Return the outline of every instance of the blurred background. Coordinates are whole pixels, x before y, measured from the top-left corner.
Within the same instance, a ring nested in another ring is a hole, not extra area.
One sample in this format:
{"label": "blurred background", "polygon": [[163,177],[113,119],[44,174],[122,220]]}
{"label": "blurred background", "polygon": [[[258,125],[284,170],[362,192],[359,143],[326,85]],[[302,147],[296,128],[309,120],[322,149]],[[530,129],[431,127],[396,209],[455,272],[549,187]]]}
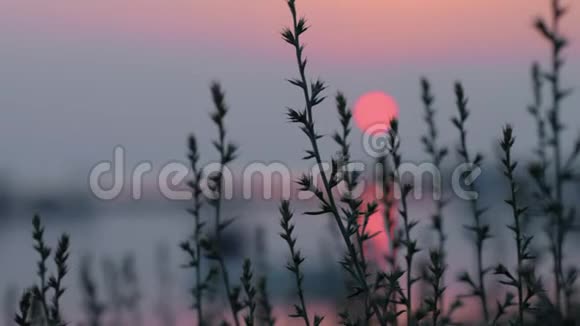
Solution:
{"label": "blurred background", "polygon": [[[297,174],[310,166],[301,159],[308,142],[300,131],[286,121],[285,106],[300,107],[301,94],[284,80],[297,74],[293,50],[280,39],[279,32],[291,22],[285,1],[177,0],[147,0],[55,1],[3,0],[0,4],[0,291],[4,293],[3,320],[11,320],[17,298],[33,279],[36,257],[31,246],[30,221],[35,211],[43,215],[51,243],[61,231],[72,236],[71,272],[67,282],[66,317],[75,323],[83,318],[78,279],[82,257],[91,257],[96,280],[107,285],[126,265],[137,270],[140,308],[146,322],[154,324],[165,308],[175,312],[177,323],[186,323],[193,314],[188,311],[190,276],[179,266],[186,261],[177,244],[191,233],[191,217],[184,211],[190,203],[163,199],[155,185],[155,172],[146,175],[144,199],[132,201],[127,188],[116,201],[101,201],[91,194],[88,181],[90,169],[100,162],[112,160],[115,146],[125,148],[127,170],[146,160],[157,170],[172,161],[186,162],[186,139],[192,131],[199,137],[203,162],[217,159],[210,142],[217,134],[207,115],[212,110],[208,87],[214,78],[223,82],[231,110],[226,122],[229,134],[242,149],[232,168],[236,171],[253,162],[282,162]],[[304,0],[298,2],[299,10],[308,17],[311,27],[305,39],[311,77],[321,77],[330,84],[328,96],[341,89],[351,103],[372,90],[392,95],[398,105],[405,161],[427,161],[418,138],[425,132],[418,80],[424,75],[432,81],[442,141],[452,148],[456,143],[456,131],[448,120],[454,114],[453,81],[463,80],[471,103],[470,143],[488,157],[482,180],[483,201],[491,202],[502,196],[505,185],[495,159],[500,130],[505,123],[513,123],[518,139],[515,152],[522,158],[529,158],[535,145],[535,124],[525,109],[532,100],[529,73],[532,62],[548,63],[549,48],[532,27],[534,17],[549,12],[548,0],[431,1],[413,0]],[[276,302],[283,303],[294,289],[284,265],[287,249],[279,236],[278,200],[244,200],[238,193],[225,204],[227,215],[240,216],[228,238],[231,268],[240,269],[242,256],[264,257]],[[296,216],[299,244],[307,258],[307,284],[312,284],[312,300],[324,308],[340,289],[330,279],[339,256],[327,217]],[[452,275],[461,268],[470,268],[471,254],[461,230],[463,202],[448,207]],[[580,86],[580,42],[580,11],[573,7],[563,26],[572,43],[563,77],[565,85]],[[566,102],[563,112],[569,133],[564,146],[570,149],[580,124],[580,97],[576,94]],[[315,111],[320,132],[329,134],[339,126],[332,99]],[[499,205],[489,213],[500,239],[509,240]],[[355,129],[353,137],[353,157],[372,163],[362,146],[362,133]],[[427,200],[413,203],[412,214],[420,220],[430,217],[431,203]],[[498,240],[489,254],[500,260],[510,258]],[[321,141],[327,158],[337,150],[329,136]],[[116,295],[104,284],[101,293],[105,301]],[[298,202],[295,208],[299,213],[314,203]],[[419,240],[427,244],[431,241],[427,234]],[[458,159],[452,154],[449,167]],[[420,230],[428,230],[427,220]]]}

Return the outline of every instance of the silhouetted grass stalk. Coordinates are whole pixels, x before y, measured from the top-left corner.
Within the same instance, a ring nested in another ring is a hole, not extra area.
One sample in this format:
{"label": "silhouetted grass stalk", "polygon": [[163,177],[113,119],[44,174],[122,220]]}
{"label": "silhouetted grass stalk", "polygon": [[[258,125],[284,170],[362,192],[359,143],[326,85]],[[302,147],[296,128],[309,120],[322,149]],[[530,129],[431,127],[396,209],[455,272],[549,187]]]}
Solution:
{"label": "silhouetted grass stalk", "polygon": [[431,314],[432,326],[438,326],[440,318],[443,312],[441,307],[443,304],[442,300],[445,289],[443,282],[443,276],[446,269],[443,260],[443,255],[439,249],[435,249],[430,251],[430,263],[427,274],[423,277],[431,285],[432,296],[425,299],[426,308],[426,312]]}
{"label": "silhouetted grass stalk", "polygon": [[245,306],[248,307],[248,315],[243,318],[247,326],[253,326],[255,321],[256,301],[256,290],[252,283],[253,275],[252,267],[251,263],[249,259],[245,259],[243,265],[243,271],[242,275],[240,279],[242,285],[246,296]]}
{"label": "silhouetted grass stalk", "polygon": [[[433,107],[434,98],[429,81],[425,77],[421,81],[421,96],[425,112],[424,119],[428,128],[427,134],[421,137],[425,152],[430,156],[430,158],[437,171],[442,171],[442,162],[448,153],[448,148],[441,146],[438,142],[438,138],[439,134],[435,122],[435,115],[436,111]],[[444,230],[443,215],[443,209],[447,203],[442,197],[442,189],[433,189],[434,196],[435,211],[432,217],[432,228],[437,233],[438,239],[437,251],[431,253],[431,267],[433,274],[434,288],[445,288],[445,283],[444,276],[446,261],[445,252],[446,254],[445,245],[447,238]],[[434,305],[437,312],[434,317],[444,313],[444,292],[439,290],[435,290]],[[434,271],[441,272],[440,276]],[[433,324],[436,325],[436,319]]]}
{"label": "silhouetted grass stalk", "polygon": [[[339,92],[336,96],[336,105],[341,126],[341,130],[335,133],[333,138],[340,148],[340,156],[337,160],[333,160],[331,179],[338,182],[341,178],[346,186],[346,190],[340,199],[341,202],[347,205],[348,209],[343,211],[346,216],[347,223],[346,228],[349,234],[352,234],[359,252],[359,256],[361,268],[366,275],[368,268],[367,260],[365,256],[365,243],[379,233],[369,234],[367,228],[371,217],[377,211],[377,205],[375,201],[368,203],[365,209],[362,208],[363,202],[360,198],[355,198],[353,194],[358,184],[360,173],[356,171],[351,171],[349,166],[351,159],[349,137],[351,130],[352,113],[347,106],[347,101],[344,95]],[[365,296],[363,299],[365,319],[365,323],[369,323],[373,315],[371,307],[370,296]],[[358,221],[362,215],[362,223]],[[338,173],[343,173],[339,177]]]}
{"label": "silhouetted grass stalk", "polygon": [[92,265],[89,256],[84,256],[81,262],[80,269],[80,283],[83,295],[83,308],[87,318],[86,322],[88,326],[98,326],[103,325],[101,321],[106,308],[104,304],[98,299],[97,290],[97,285],[92,274]]}
{"label": "silhouetted grass stalk", "polygon": [[[474,234],[475,238],[476,264],[476,271],[477,283],[473,281],[467,272],[463,273],[460,277],[460,281],[468,284],[472,290],[472,295],[480,299],[482,314],[485,322],[489,323],[489,311],[487,301],[487,293],[485,283],[485,277],[489,270],[484,264],[483,260],[484,246],[485,242],[490,238],[489,225],[482,220],[482,216],[486,209],[480,209],[477,197],[469,200],[473,224],[465,226],[468,231]],[[460,83],[455,83],[456,104],[458,111],[458,116],[453,118],[452,122],[458,130],[460,135],[460,143],[457,151],[466,166],[469,177],[474,170],[479,167],[483,158],[480,154],[476,154],[474,158],[470,155],[468,148],[466,139],[467,133],[466,124],[469,114],[467,107],[468,100],[465,95],[463,87]],[[467,184],[469,191],[474,195],[476,187],[471,179],[464,179]]]}
{"label": "silhouetted grass stalk", "polygon": [[[305,326],[310,326],[311,324],[308,312],[308,307],[305,300],[303,285],[304,275],[300,267],[305,260],[300,251],[296,249],[296,238],[293,236],[294,226],[291,222],[293,217],[293,213],[290,208],[290,203],[286,200],[281,203],[279,210],[281,215],[281,220],[280,224],[283,231],[280,235],[287,243],[290,251],[290,257],[286,267],[294,276],[295,278],[297,294],[299,299],[299,304],[294,306],[295,310],[294,314],[291,314],[290,317],[295,318],[303,318]],[[318,326],[322,321],[324,317],[315,316],[314,321],[314,326]]]}
{"label": "silhouetted grass stalk", "polygon": [[224,167],[235,159],[237,151],[237,147],[226,140],[225,116],[229,110],[225,102],[225,95],[220,84],[214,81],[210,88],[215,110],[211,115],[212,120],[217,127],[218,131],[218,138],[213,144],[219,155],[219,172],[209,177],[210,187],[213,192],[213,196],[209,201],[214,208],[214,238],[212,242],[202,241],[201,245],[203,249],[207,251],[207,257],[218,262],[228,302],[231,310],[233,321],[236,326],[240,325],[238,314],[242,307],[238,300],[240,292],[240,287],[233,287],[230,283],[229,274],[220,247],[222,243],[222,233],[234,220],[234,218],[222,221],[223,180]]}
{"label": "silhouetted grass stalk", "polygon": [[37,266],[37,274],[39,278],[39,290],[41,302],[43,306],[44,311],[48,313],[48,307],[46,301],[46,294],[49,288],[47,284],[47,261],[51,253],[51,249],[45,244],[44,239],[44,229],[41,223],[39,215],[35,215],[33,219],[33,239],[35,243],[34,248],[39,256],[39,260]]}
{"label": "silhouetted grass stalk", "polygon": [[[393,175],[389,169],[389,155],[386,153],[378,158],[377,163],[381,166],[379,170],[380,174],[377,179],[381,187],[382,191],[380,201],[383,207],[382,219],[383,218],[385,232],[388,234],[386,246],[389,252],[385,258],[391,271],[398,271],[399,267],[397,263],[397,254],[401,244],[396,231],[396,220],[397,216],[393,210],[396,206],[393,193]],[[392,289],[387,289],[387,293],[385,299],[383,309],[385,315],[398,316],[399,314],[396,301],[394,297],[399,294]],[[397,325],[398,321],[396,318],[392,318],[392,325]]]}
{"label": "silhouetted grass stalk", "polygon": [[551,208],[554,219],[555,237],[552,250],[554,262],[555,303],[557,308],[562,311],[561,299],[562,301],[564,279],[563,270],[563,250],[567,232],[573,221],[568,220],[565,216],[565,209],[563,199],[564,183],[570,178],[565,174],[570,171],[564,170],[561,142],[562,132],[564,128],[560,116],[563,99],[570,95],[571,90],[561,88],[561,70],[564,63],[562,52],[569,42],[566,39],[560,32],[560,26],[561,20],[568,10],[562,5],[560,0],[551,0],[551,26],[548,26],[541,17],[536,20],[535,27],[540,33],[551,45],[550,71],[545,73],[545,77],[550,85],[552,100],[551,107],[548,113],[548,120],[552,135],[550,143],[553,147],[554,155],[554,203],[555,207]]}
{"label": "silhouetted grass stalk", "polygon": [[524,326],[524,315],[526,311],[532,311],[530,302],[541,290],[536,282],[533,278],[533,264],[526,265],[527,262],[531,262],[535,258],[530,251],[532,236],[528,236],[524,234],[522,218],[524,217],[528,207],[521,206],[518,196],[518,189],[514,172],[518,164],[512,160],[512,150],[515,140],[512,127],[508,125],[503,129],[503,138],[500,145],[504,154],[502,161],[504,169],[504,174],[508,181],[510,192],[509,197],[504,201],[511,207],[513,220],[513,224],[507,226],[514,235],[516,247],[516,270],[515,275],[502,265],[497,266],[495,274],[502,275],[506,278],[500,282],[517,290],[517,325]]}
{"label": "silhouetted grass stalk", "polygon": [[[46,277],[48,271],[47,262],[51,255],[52,249],[46,245],[44,238],[44,229],[39,215],[34,215],[32,222],[33,228],[32,235],[35,250],[39,255],[39,260],[37,263],[37,275],[39,279],[39,284],[25,291],[22,296],[20,303],[20,313],[15,316],[14,320],[18,326],[36,326],[40,325],[57,326],[63,326],[67,324],[63,321],[60,309],[60,300],[65,291],[62,281],[68,272],[68,263],[70,242],[68,234],[64,234],[60,236],[54,257],[54,261],[57,271],[55,276]],[[49,290],[52,290],[52,296],[49,304],[47,297]]]}
{"label": "silhouetted grass stalk", "polygon": [[407,325],[413,325],[415,321],[413,316],[412,287],[419,279],[413,277],[413,259],[415,255],[419,251],[416,240],[411,237],[411,231],[417,226],[418,222],[412,221],[409,217],[408,203],[407,198],[412,189],[412,185],[408,184],[404,184],[400,174],[399,173],[402,161],[402,157],[400,153],[400,140],[397,120],[392,120],[390,123],[388,143],[389,141],[389,152],[393,161],[393,179],[396,185],[401,190],[401,197],[399,202],[401,206],[399,212],[403,222],[404,239],[400,239],[406,250],[405,260],[406,262],[406,294],[402,301],[405,303],[407,318]]}
{"label": "silhouetted grass stalk", "polygon": [[54,292],[53,296],[51,300],[52,306],[50,307],[49,314],[51,320],[57,325],[65,325],[61,315],[60,304],[60,300],[65,291],[65,289],[62,283],[64,278],[68,272],[67,262],[69,257],[69,247],[70,243],[68,235],[65,234],[60,237],[54,257],[54,262],[57,270],[56,275],[49,278],[48,285]]}
{"label": "silhouetted grass stalk", "polygon": [[[299,70],[300,77],[289,81],[302,90],[305,102],[305,110],[299,112],[290,108],[288,114],[291,122],[302,124],[301,130],[307,135],[311,145],[311,150],[307,151],[308,156],[304,159],[314,159],[319,169],[323,185],[324,193],[318,189],[311,189],[322,203],[323,210],[314,214],[324,214],[329,213],[334,217],[347,248],[348,254],[343,265],[352,275],[360,289],[356,290],[364,295],[366,302],[370,302],[373,312],[382,326],[386,324],[377,305],[372,298],[371,290],[367,282],[367,275],[363,269],[355,246],[351,240],[352,230],[348,230],[345,226],[341,217],[332,192],[333,187],[339,184],[334,180],[330,180],[325,171],[318,146],[318,141],[322,136],[317,134],[314,127],[313,108],[323,101],[325,97],[320,97],[326,86],[322,81],[317,81],[309,85],[306,76],[306,68],[307,62],[303,55],[304,47],[300,40],[301,35],[308,29],[305,18],[298,19],[295,0],[288,0],[287,3],[292,15],[293,24],[291,29],[285,29],[282,34],[284,40],[294,47]],[[303,183],[304,188],[308,185]],[[303,181],[309,182],[305,178]]]}
{"label": "silhouetted grass stalk", "polygon": [[273,315],[273,308],[271,304],[267,287],[267,282],[265,277],[261,277],[258,281],[257,289],[258,295],[258,304],[261,308],[261,313],[258,317],[261,323],[260,325],[274,326],[276,321]]}
{"label": "silhouetted grass stalk", "polygon": [[534,118],[536,123],[537,141],[537,147],[535,152],[540,162],[541,166],[544,171],[547,167],[548,163],[546,149],[547,144],[546,140],[545,115],[544,111],[542,110],[543,102],[542,90],[543,84],[543,78],[541,69],[538,63],[532,63],[531,74],[533,101],[528,107],[528,111]]}
{"label": "silhouetted grass stalk", "polygon": [[524,260],[531,258],[527,254],[527,248],[532,238],[524,239],[523,231],[521,227],[521,219],[527,208],[519,206],[516,194],[518,190],[515,181],[514,172],[517,166],[517,162],[512,162],[511,152],[515,139],[512,135],[512,128],[508,125],[504,130],[503,135],[504,135],[501,145],[506,157],[502,160],[505,169],[504,173],[510,184],[510,197],[505,201],[512,209],[512,213],[514,221],[513,225],[509,226],[510,230],[514,233],[516,245],[517,271],[515,280],[510,280],[514,282],[517,289],[518,305],[518,321],[519,325],[523,325],[524,321],[524,315],[523,280],[521,274],[523,270]]}
{"label": "silhouetted grass stalk", "polygon": [[[193,268],[195,273],[195,283],[192,292],[194,299],[194,306],[197,312],[198,322],[202,325],[204,324],[203,303],[203,292],[207,285],[202,280],[202,272],[203,270],[201,250],[201,234],[204,224],[201,219],[202,198],[201,200],[202,191],[200,184],[202,177],[202,172],[198,165],[200,156],[198,150],[197,141],[194,135],[190,135],[188,144],[189,146],[189,152],[188,156],[193,177],[189,184],[192,191],[193,207],[187,211],[194,217],[194,229],[192,239],[181,243],[181,247],[190,257],[190,261],[187,266]],[[193,241],[193,247],[191,247],[191,241]]]}

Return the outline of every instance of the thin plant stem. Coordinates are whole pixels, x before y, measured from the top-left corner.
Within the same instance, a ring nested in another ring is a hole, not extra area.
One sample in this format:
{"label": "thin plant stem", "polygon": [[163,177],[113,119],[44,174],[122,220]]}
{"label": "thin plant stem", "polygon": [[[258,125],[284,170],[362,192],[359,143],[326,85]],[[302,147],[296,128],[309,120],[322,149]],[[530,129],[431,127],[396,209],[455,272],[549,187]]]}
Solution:
{"label": "thin plant stem", "polygon": [[80,281],[84,299],[83,300],[83,307],[87,318],[86,322],[88,326],[98,326],[103,325],[101,321],[106,309],[105,305],[99,300],[97,292],[98,288],[93,275],[92,272],[93,271],[91,258],[88,256],[84,256],[81,262],[80,271]]}
{"label": "thin plant stem", "polygon": [[199,156],[197,142],[195,136],[191,135],[189,141],[189,150],[190,148],[189,158],[192,171],[194,178],[191,183],[193,202],[193,207],[190,211],[194,218],[194,230],[193,239],[195,247],[194,255],[192,257],[195,270],[195,287],[194,291],[195,303],[195,308],[197,312],[198,321],[201,325],[205,324],[203,310],[202,294],[203,290],[201,276],[202,270],[201,247],[200,243],[202,223],[201,222],[201,213],[200,213],[202,205],[201,196],[202,193],[200,185],[202,174],[198,166]]}
{"label": "thin plant stem", "polygon": [[[281,238],[287,242],[290,252],[290,257],[286,267],[294,276],[295,278],[297,294],[299,299],[299,304],[294,306],[295,312],[289,316],[291,317],[304,319],[304,326],[310,326],[311,324],[305,299],[303,284],[304,276],[301,270],[301,266],[305,259],[302,255],[300,251],[296,249],[296,239],[293,235],[294,227],[292,223],[293,213],[291,210],[289,201],[283,200],[279,209],[281,216],[281,220],[280,224],[282,228],[283,232],[280,233]],[[320,325],[324,317],[315,316],[314,321],[314,326]]]}
{"label": "thin plant stem", "polygon": [[47,261],[50,256],[51,252],[51,248],[46,245],[44,241],[44,228],[41,223],[40,215],[35,215],[33,218],[33,232],[32,236],[35,243],[34,248],[39,256],[39,260],[37,266],[37,273],[40,282],[39,287],[39,291],[41,303],[44,310],[44,313],[48,313],[48,306],[46,300],[46,294],[48,290],[47,279]]}
{"label": "thin plant stem", "polygon": [[549,213],[554,216],[553,228],[555,233],[552,250],[554,262],[554,275],[555,305],[561,313],[563,309],[561,300],[562,301],[564,279],[563,270],[563,255],[564,245],[569,225],[569,221],[564,216],[565,212],[563,199],[563,195],[565,178],[561,144],[562,132],[564,128],[560,116],[563,99],[570,95],[571,91],[563,89],[561,85],[561,72],[564,62],[562,56],[562,52],[569,42],[562,36],[560,30],[560,24],[562,19],[568,10],[562,5],[561,0],[551,0],[551,9],[550,26],[544,22],[543,18],[538,18],[535,23],[535,27],[540,33],[551,44],[550,63],[550,71],[544,74],[550,86],[550,91],[552,99],[551,108],[548,112],[548,120],[552,135],[550,142],[553,148],[554,158],[554,206]]}
{"label": "thin plant stem", "polygon": [[[479,298],[483,317],[485,322],[489,324],[489,312],[487,300],[487,293],[485,283],[485,276],[489,270],[484,266],[483,257],[484,243],[491,237],[489,231],[489,226],[482,221],[482,216],[486,209],[480,209],[476,194],[476,198],[471,198],[470,203],[471,214],[473,218],[473,224],[464,227],[469,231],[473,233],[475,237],[475,241],[477,278],[477,283],[473,282],[467,273],[461,274],[460,281],[467,283],[472,287],[473,295]],[[457,150],[468,170],[470,176],[474,169],[479,167],[483,158],[479,153],[473,159],[468,149],[466,124],[469,114],[467,107],[467,100],[461,83],[455,83],[456,104],[458,111],[458,116],[453,118],[452,122],[458,130],[460,135],[460,144]],[[468,188],[471,193],[475,193],[476,188],[472,180],[466,180],[468,184]]]}
{"label": "thin plant stem", "polygon": [[518,325],[524,326],[524,285],[522,276],[524,260],[527,258],[526,247],[527,246],[524,242],[523,233],[521,225],[521,218],[526,209],[519,207],[517,195],[517,187],[515,179],[514,172],[517,166],[517,162],[512,162],[512,150],[515,140],[512,134],[512,127],[508,125],[504,128],[501,146],[505,155],[502,161],[504,168],[504,174],[508,180],[509,184],[510,194],[509,198],[504,201],[512,208],[513,224],[509,226],[514,234],[516,245],[517,272],[515,277],[514,284],[517,290],[518,308]]}
{"label": "thin plant stem", "polygon": [[309,86],[306,76],[306,66],[307,62],[303,56],[304,47],[300,40],[300,36],[308,29],[305,19],[298,19],[295,2],[295,0],[288,0],[287,3],[291,11],[293,24],[292,29],[285,29],[282,34],[285,41],[294,47],[300,75],[299,79],[289,81],[293,84],[297,86],[302,90],[305,102],[305,112],[300,112],[289,110],[290,121],[303,124],[302,130],[307,134],[311,147],[308,158],[313,158],[317,164],[323,184],[324,194],[320,193],[318,197],[324,204],[326,213],[331,213],[337,224],[348,251],[349,261],[353,266],[353,273],[362,293],[371,304],[374,313],[381,325],[387,325],[377,304],[371,297],[372,295],[371,290],[366,280],[367,275],[363,269],[355,246],[351,240],[349,232],[345,226],[339,212],[332,190],[331,184],[323,165],[318,145],[318,140],[321,136],[317,134],[314,127],[313,108],[325,99],[319,96],[326,87],[323,82],[318,81]]}
{"label": "thin plant stem", "polygon": [[246,326],[253,326],[255,322],[256,302],[256,288],[252,285],[253,273],[251,262],[249,259],[245,259],[243,266],[243,271],[242,275],[240,279],[246,296],[246,300],[245,304],[248,308],[248,315],[244,317],[244,319]]}
{"label": "thin plant stem", "polygon": [[240,325],[238,314],[240,307],[237,301],[239,293],[238,289],[234,290],[230,283],[229,275],[224,258],[221,252],[222,235],[222,231],[233,222],[233,219],[226,221],[222,221],[223,181],[223,174],[226,165],[235,159],[237,150],[236,146],[226,141],[226,131],[224,123],[224,119],[228,111],[228,108],[225,102],[225,95],[220,84],[215,82],[210,86],[213,102],[216,110],[211,114],[211,118],[218,128],[218,140],[214,142],[214,146],[218,152],[220,161],[219,172],[212,177],[212,186],[215,195],[210,202],[214,208],[214,232],[215,237],[212,256],[218,262],[224,286],[229,304],[231,309],[233,321],[236,326]]}
{"label": "thin plant stem", "polygon": [[260,277],[258,281],[257,289],[258,293],[258,303],[261,309],[262,314],[258,317],[262,325],[270,326],[274,326],[276,321],[273,315],[273,308],[269,298],[269,295],[267,287],[267,281],[266,277]]}
{"label": "thin plant stem", "polygon": [[545,127],[546,123],[544,113],[542,110],[543,102],[542,89],[543,85],[542,78],[542,73],[540,65],[536,62],[532,64],[531,75],[533,99],[533,103],[528,106],[528,112],[534,117],[536,124],[536,130],[538,139],[537,142],[536,154],[540,162],[541,166],[544,170],[547,168],[548,163],[546,149],[547,142],[546,141],[546,129]]}
{"label": "thin plant stem", "polygon": [[[425,151],[430,157],[433,164],[438,171],[442,171],[442,162],[448,153],[448,148],[439,145],[438,141],[439,135],[435,121],[435,115],[436,111],[433,107],[434,97],[431,91],[431,87],[429,82],[425,77],[421,81],[421,96],[425,112],[424,119],[428,128],[427,134],[421,138]],[[443,219],[443,210],[447,202],[442,197],[442,189],[433,189],[435,207],[435,211],[432,217],[432,228],[436,231],[438,238],[438,245],[437,252],[439,256],[441,266],[445,266],[445,247],[447,236],[445,233]],[[444,313],[444,293],[442,292],[440,296],[436,296],[436,306],[439,310],[440,315]],[[445,282],[443,273],[437,280],[438,284],[444,287]]]}
{"label": "thin plant stem", "polygon": [[439,249],[435,249],[430,251],[430,265],[426,274],[425,278],[430,284],[432,288],[432,297],[428,297],[425,301],[427,308],[427,312],[431,312],[431,320],[433,326],[438,326],[442,313],[441,302],[445,288],[443,284],[443,276],[445,272],[446,266],[445,266],[442,258],[443,256]]}
{"label": "thin plant stem", "polygon": [[407,325],[413,325],[414,321],[412,302],[412,285],[419,280],[413,278],[413,259],[418,250],[416,241],[411,238],[411,232],[418,223],[410,220],[409,216],[408,203],[407,198],[412,189],[411,184],[404,184],[399,173],[402,161],[402,157],[399,151],[400,147],[400,140],[397,120],[392,120],[390,123],[389,136],[388,140],[389,144],[389,150],[393,163],[393,179],[401,192],[401,197],[400,202],[401,206],[399,213],[403,221],[403,229],[404,235],[403,244],[406,249],[405,262],[406,260],[406,294],[404,300],[406,308],[407,320]]}
{"label": "thin plant stem", "polygon": [[[389,164],[388,155],[383,155],[377,159],[378,168],[377,170],[378,176],[378,181],[381,188],[381,203],[383,206],[383,219],[385,231],[388,235],[388,241],[387,246],[389,251],[386,260],[390,269],[394,271],[398,270],[397,259],[397,252],[401,242],[396,238],[396,221],[394,220],[396,217],[392,210],[395,206],[392,189],[393,183],[393,177],[389,170]],[[387,313],[391,312],[394,316],[398,316],[397,305],[393,297],[398,293],[389,289],[384,303],[383,310]],[[396,326],[398,323],[398,319],[394,318],[391,323]]]}
{"label": "thin plant stem", "polygon": [[59,239],[56,251],[55,250],[54,261],[57,271],[56,276],[52,276],[49,278],[48,285],[52,289],[54,293],[51,301],[52,305],[49,311],[49,318],[58,326],[65,325],[64,320],[63,322],[60,306],[60,301],[65,291],[62,283],[64,278],[68,272],[68,268],[67,264],[69,256],[69,251],[70,241],[68,235],[64,234]]}

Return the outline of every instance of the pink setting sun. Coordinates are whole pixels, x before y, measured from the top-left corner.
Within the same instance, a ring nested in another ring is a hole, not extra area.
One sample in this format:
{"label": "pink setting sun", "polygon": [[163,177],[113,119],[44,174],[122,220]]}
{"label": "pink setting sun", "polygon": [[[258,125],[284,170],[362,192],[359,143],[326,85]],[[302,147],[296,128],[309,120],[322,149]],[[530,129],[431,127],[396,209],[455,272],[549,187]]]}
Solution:
{"label": "pink setting sun", "polygon": [[371,132],[385,131],[386,129],[392,119],[398,117],[398,107],[394,98],[380,91],[373,91],[365,94],[359,98],[355,105],[354,112],[354,118],[357,125],[363,132]]}

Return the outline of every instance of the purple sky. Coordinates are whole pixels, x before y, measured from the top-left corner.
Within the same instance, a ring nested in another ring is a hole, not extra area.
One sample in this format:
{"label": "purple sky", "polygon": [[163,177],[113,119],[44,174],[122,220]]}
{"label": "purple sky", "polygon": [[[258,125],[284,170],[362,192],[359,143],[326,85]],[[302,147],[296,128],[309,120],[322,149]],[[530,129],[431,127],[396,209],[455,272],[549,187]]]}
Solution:
{"label": "purple sky", "polygon": [[[212,79],[221,79],[228,92],[230,133],[242,147],[240,162],[278,160],[297,167],[306,142],[296,128],[285,123],[285,106],[300,106],[300,95],[283,80],[296,74],[293,52],[279,39],[278,32],[290,21],[284,1],[257,0],[240,2],[225,0],[200,1],[114,0],[79,2],[60,0],[40,3],[29,0],[7,0],[0,4],[0,106],[3,114],[0,120],[0,169],[14,179],[34,180],[39,177],[61,182],[63,177],[85,180],[89,166],[111,158],[114,145],[123,145],[128,151],[129,164],[146,159],[158,164],[184,158],[186,134],[194,130],[203,141],[214,137],[215,133],[206,114],[211,108],[207,86]],[[432,79],[441,113],[438,118],[445,141],[453,142],[455,135],[448,118],[454,114],[452,84],[457,78],[463,80],[471,99],[473,142],[483,151],[490,152],[504,123],[515,123],[520,151],[527,151],[533,142],[534,126],[524,110],[530,99],[528,73],[531,60],[547,62],[548,48],[531,27],[534,15],[547,11],[547,1],[462,1],[458,0],[422,1],[321,0],[298,2],[303,13],[309,17],[312,27],[306,39],[312,78],[319,76],[330,83],[329,96],[338,89],[343,90],[352,102],[368,91],[378,90],[391,94],[400,105],[404,151],[409,159],[422,159],[419,135],[423,133],[422,110],[418,95],[418,79],[424,75]],[[568,54],[565,82],[573,87],[580,84],[579,46],[574,42]],[[332,100],[316,112],[322,133],[330,133],[337,125]],[[578,126],[580,98],[576,95],[567,102],[564,113],[569,126]],[[564,27],[574,40],[580,29],[580,10],[574,10]],[[328,139],[323,148],[331,155],[335,149]],[[203,146],[205,157],[211,159],[209,146]],[[364,159],[360,144],[355,144],[355,151]],[[360,143],[360,134],[356,133],[354,143]]]}

